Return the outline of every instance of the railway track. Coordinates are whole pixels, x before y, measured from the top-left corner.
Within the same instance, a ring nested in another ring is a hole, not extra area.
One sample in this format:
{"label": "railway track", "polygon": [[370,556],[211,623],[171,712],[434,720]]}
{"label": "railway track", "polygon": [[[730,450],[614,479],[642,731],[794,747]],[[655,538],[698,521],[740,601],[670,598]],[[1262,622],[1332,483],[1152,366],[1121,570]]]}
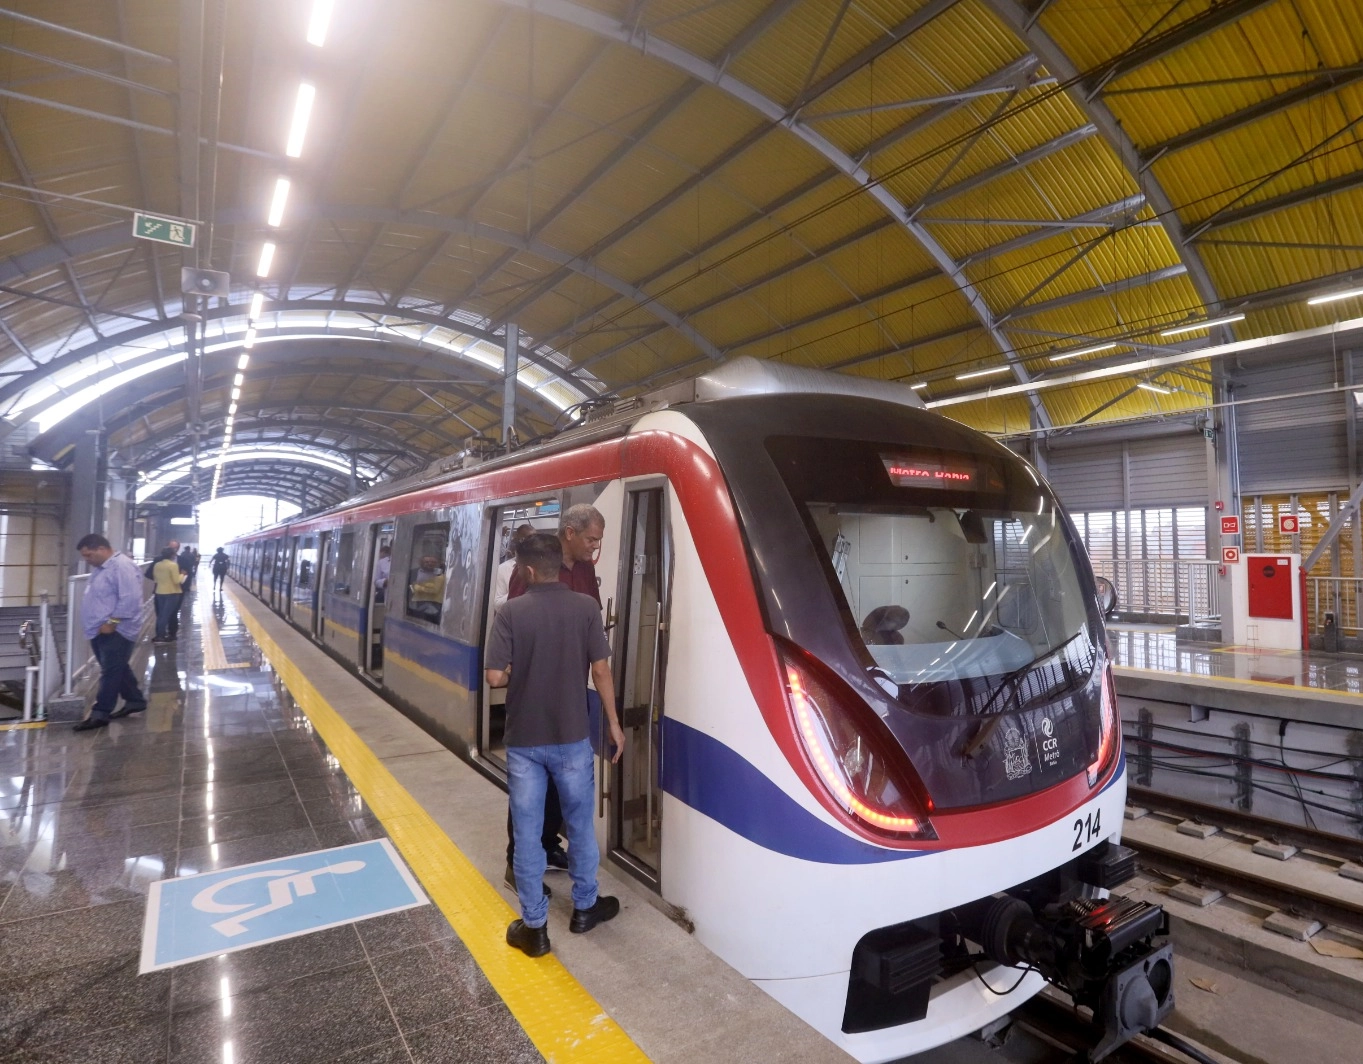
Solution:
{"label": "railway track", "polygon": [[[1363,883],[1340,874],[1340,869],[1363,864],[1363,841],[1254,816],[1133,786],[1128,793],[1129,803],[1165,817],[1216,830],[1205,841],[1169,830],[1154,832],[1142,828],[1140,820],[1129,824],[1123,843],[1138,851],[1140,864],[1148,870],[1216,891],[1248,898],[1288,913],[1363,934]],[[1254,854],[1253,844],[1262,840],[1295,849],[1285,861]]]}
{"label": "railway track", "polygon": [[[1086,1061],[1090,1050],[1098,1042],[1098,1034],[1086,1012],[1078,1011],[1061,995],[1044,990],[1013,1013],[1013,1025],[1057,1051],[1056,1060]],[[1217,1059],[1169,1031],[1161,1029],[1155,1034],[1136,1036],[1102,1059],[1111,1064],[1204,1064]]]}

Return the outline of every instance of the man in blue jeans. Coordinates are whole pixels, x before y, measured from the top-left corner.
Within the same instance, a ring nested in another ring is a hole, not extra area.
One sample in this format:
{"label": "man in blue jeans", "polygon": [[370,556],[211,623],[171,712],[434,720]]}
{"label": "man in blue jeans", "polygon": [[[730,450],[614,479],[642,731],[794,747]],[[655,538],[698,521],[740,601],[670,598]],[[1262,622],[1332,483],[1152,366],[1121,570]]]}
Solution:
{"label": "man in blue jeans", "polygon": [[[128,556],[114,551],[106,537],[92,533],[83,537],[76,545],[80,555],[92,568],[80,611],[84,634],[88,637],[101,672],[97,696],[87,719],[75,725],[74,731],[87,731],[106,727],[110,720],[146,710],[147,701],[129,664],[138,634],[137,628],[142,605],[141,595],[142,573]],[[123,708],[114,710],[120,695],[124,701]]]}
{"label": "man in blue jeans", "polygon": [[507,928],[507,943],[535,958],[551,951],[547,928],[548,902],[542,891],[547,859],[541,841],[546,788],[551,777],[559,794],[569,842],[568,856],[574,906],[569,931],[582,934],[619,913],[618,898],[598,894],[597,871],[599,852],[594,830],[594,755],[590,741],[586,680],[589,671],[602,702],[617,762],[623,750],[624,736],[617,717],[607,643],[596,601],[558,581],[564,555],[558,536],[537,532],[517,546],[517,567],[528,586],[527,593],[504,604],[497,614],[485,653],[486,677],[490,687],[508,686],[506,738],[511,813],[515,838],[514,869],[522,915]]}

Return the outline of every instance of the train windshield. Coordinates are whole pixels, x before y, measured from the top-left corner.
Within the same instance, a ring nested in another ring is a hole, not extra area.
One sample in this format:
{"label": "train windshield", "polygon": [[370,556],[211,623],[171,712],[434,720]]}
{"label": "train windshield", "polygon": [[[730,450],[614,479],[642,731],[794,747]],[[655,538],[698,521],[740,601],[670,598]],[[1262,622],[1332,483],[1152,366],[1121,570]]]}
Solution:
{"label": "train windshield", "polygon": [[1018,483],[1019,462],[1006,465],[994,454],[844,441],[788,438],[769,440],[769,449],[821,550],[824,571],[875,682],[909,708],[935,713],[982,715],[1020,710],[1088,683],[1097,660],[1099,638],[1087,602],[1067,524],[1049,490],[1030,476]]}

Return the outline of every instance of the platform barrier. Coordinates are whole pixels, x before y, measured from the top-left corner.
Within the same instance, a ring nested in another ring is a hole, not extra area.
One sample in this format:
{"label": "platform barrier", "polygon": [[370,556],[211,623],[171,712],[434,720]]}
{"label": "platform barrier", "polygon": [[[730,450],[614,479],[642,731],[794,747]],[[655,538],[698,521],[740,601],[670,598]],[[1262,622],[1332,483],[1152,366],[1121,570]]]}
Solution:
{"label": "platform barrier", "polygon": [[1135,614],[1150,617],[1167,617],[1195,625],[1219,621],[1222,615],[1217,583],[1220,560],[1204,558],[1175,558],[1159,557],[1139,559],[1090,559],[1095,574],[1111,580],[1117,589],[1118,611],[1126,615]]}

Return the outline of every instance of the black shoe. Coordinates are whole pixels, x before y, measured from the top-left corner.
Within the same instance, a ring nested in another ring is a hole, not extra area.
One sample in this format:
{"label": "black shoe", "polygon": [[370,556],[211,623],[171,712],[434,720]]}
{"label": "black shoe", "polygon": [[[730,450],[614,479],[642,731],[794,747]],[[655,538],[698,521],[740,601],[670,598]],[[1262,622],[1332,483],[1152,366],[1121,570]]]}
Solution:
{"label": "black shoe", "polygon": [[508,926],[506,940],[509,945],[520,950],[533,959],[549,954],[551,948],[546,925],[538,928],[527,927],[521,919],[517,919]]}
{"label": "black shoe", "polygon": [[620,912],[620,905],[617,897],[600,895],[593,907],[586,909],[574,909],[570,924],[570,932],[577,934],[586,933],[599,924],[613,919]]}
{"label": "black shoe", "polygon": [[108,726],[109,719],[90,717],[74,725],[73,731],[86,731],[100,729]]}
{"label": "black shoe", "polygon": [[130,705],[126,704],[120,708],[113,711],[110,715],[110,719],[119,719],[127,716],[131,714],[145,711],[148,708],[146,703]]}
{"label": "black shoe", "polygon": [[[509,888],[514,892],[518,892],[513,866],[508,862],[504,877],[504,881]],[[543,885],[543,895],[547,898],[552,896],[551,890],[547,885]]]}
{"label": "black shoe", "polygon": [[556,847],[553,849],[546,851],[546,858],[548,867],[557,870],[566,870],[569,868],[568,857],[562,848]]}

